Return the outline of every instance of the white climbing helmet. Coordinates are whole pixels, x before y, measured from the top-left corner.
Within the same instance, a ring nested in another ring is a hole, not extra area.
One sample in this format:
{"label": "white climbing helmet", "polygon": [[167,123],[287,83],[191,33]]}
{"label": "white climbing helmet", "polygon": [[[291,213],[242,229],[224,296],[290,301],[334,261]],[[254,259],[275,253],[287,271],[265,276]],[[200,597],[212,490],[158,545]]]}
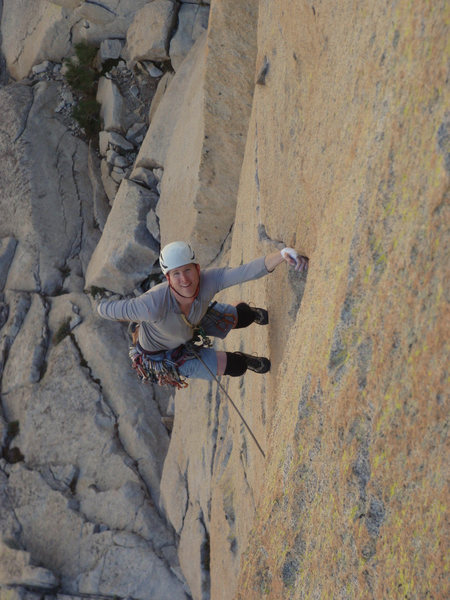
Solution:
{"label": "white climbing helmet", "polygon": [[162,272],[166,275],[171,270],[182,266],[191,263],[199,264],[194,252],[190,244],[184,241],[176,241],[166,245],[161,251],[159,260]]}

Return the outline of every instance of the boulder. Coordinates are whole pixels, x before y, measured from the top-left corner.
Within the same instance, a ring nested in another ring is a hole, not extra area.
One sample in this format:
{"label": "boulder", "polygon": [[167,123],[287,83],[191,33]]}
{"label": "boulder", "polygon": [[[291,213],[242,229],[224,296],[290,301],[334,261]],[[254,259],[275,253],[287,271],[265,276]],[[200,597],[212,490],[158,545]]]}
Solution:
{"label": "boulder", "polygon": [[33,66],[47,60],[58,62],[70,53],[71,48],[70,29],[72,23],[63,8],[45,0],[4,0],[0,29],[1,30],[2,50],[8,70],[12,77],[19,80],[27,76]]}
{"label": "boulder", "polygon": [[113,150],[108,150],[106,154],[106,159],[107,163],[113,167],[118,167],[121,169],[128,167],[130,165],[130,161],[124,156],[118,153]]}
{"label": "boulder", "polygon": [[129,63],[132,67],[137,61],[148,60],[164,61],[169,59],[168,49],[169,47],[169,37],[176,18],[176,4],[171,0],[154,0],[139,10],[136,14],[133,22],[127,32],[127,43],[125,51]]}
{"label": "boulder", "polygon": [[[204,58],[206,43],[205,34],[199,39],[189,53],[187,59],[167,86],[166,90],[152,116],[149,127],[135,162],[135,168],[142,167],[151,169],[164,166],[168,149],[170,144],[175,126],[179,118],[184,118],[182,107],[185,96],[195,91],[196,87],[193,81],[195,77],[199,78],[198,72],[201,68],[201,63]],[[166,86],[167,82],[163,77],[159,84]]]}
{"label": "boulder", "polygon": [[86,276],[86,287],[95,286],[108,289],[122,294],[131,292],[137,284],[147,277],[152,265],[157,259],[159,255],[159,245],[149,232],[146,226],[146,217],[150,209],[155,206],[158,198],[153,192],[129,180],[123,180],[119,189],[99,243],[92,257]]}
{"label": "boulder", "polygon": [[99,52],[99,56],[102,63],[110,59],[119,59],[124,43],[122,40],[116,39],[106,39],[101,42]]}
{"label": "boulder", "polygon": [[101,104],[100,115],[104,131],[113,131],[124,134],[136,119],[133,115],[129,113],[126,104],[117,84],[111,78],[105,77],[101,77],[98,86],[96,99]]}
{"label": "boulder", "polygon": [[171,63],[174,70],[177,71],[182,62],[197,39],[208,28],[209,6],[188,3],[190,4],[183,4],[180,9],[178,15],[178,26],[175,34],[170,41],[170,47],[169,51]]}
{"label": "boulder", "polygon": [[147,128],[146,124],[142,122],[135,122],[129,129],[126,134],[126,139],[130,141],[134,146],[140,146]]}
{"label": "boulder", "polygon": [[102,159],[100,165],[100,169],[102,185],[111,206],[113,205],[117,192],[119,185],[111,176],[112,168],[105,159]]}
{"label": "boulder", "polygon": [[117,152],[124,152],[129,151],[134,149],[133,144],[124,137],[118,133],[114,131],[101,131],[99,135],[99,147],[101,156],[106,156],[109,149],[111,149]]}
{"label": "boulder", "polygon": [[0,586],[11,585],[29,586],[43,590],[50,590],[55,588],[60,584],[51,571],[30,564],[30,553],[24,551],[11,548],[0,540]]}
{"label": "boulder", "polygon": [[[152,170],[143,168],[144,167],[138,167],[133,170],[132,180],[141,185],[151,190],[155,191],[158,184],[158,180],[154,174]],[[149,231],[153,232],[149,228]]]}
{"label": "boulder", "polygon": [[102,0],[102,2],[78,2],[78,6],[73,10],[73,26],[72,30],[74,43],[81,41],[85,41],[99,46],[104,39],[117,39],[125,41],[127,31],[134,18],[136,12],[147,4],[150,0]]}
{"label": "boulder", "polygon": [[[157,213],[160,220],[161,240],[163,244],[179,237],[180,223],[172,216],[176,214],[175,205],[183,196],[183,236],[192,241],[202,265],[208,265],[216,256],[230,232],[234,220],[236,200],[254,85],[254,69],[256,58],[256,36],[257,2],[244,5],[236,0],[227,3],[227,10],[220,4],[211,6],[209,29],[199,37],[176,73],[153,116],[148,132],[137,157],[135,165],[149,168],[164,167],[164,175],[161,182],[161,200],[158,204]],[[246,61],[230,62],[228,50],[246,57]],[[169,122],[169,127],[162,125]]]}

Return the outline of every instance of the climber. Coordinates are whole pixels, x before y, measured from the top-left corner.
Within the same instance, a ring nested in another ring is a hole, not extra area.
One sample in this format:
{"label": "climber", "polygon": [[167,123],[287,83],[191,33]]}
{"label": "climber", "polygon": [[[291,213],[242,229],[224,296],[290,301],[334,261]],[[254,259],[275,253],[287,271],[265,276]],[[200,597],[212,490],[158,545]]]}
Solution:
{"label": "climber", "polygon": [[[252,307],[243,302],[235,306],[210,301],[218,292],[228,287],[264,276],[271,272],[285,260],[298,271],[307,271],[308,259],[289,247],[235,268],[212,268],[201,270],[197,259],[189,243],[177,240],[165,246],[160,253],[160,266],[167,280],[136,298],[119,300],[102,300],[97,307],[99,314],[107,319],[131,322],[137,338],[136,343],[130,350],[130,358],[141,379],[183,387],[187,385],[184,378],[212,379],[212,375],[242,376],[248,368],[256,373],[267,373],[271,366],[268,358],[249,355],[242,352],[226,352],[213,350],[208,336],[225,338],[231,330],[246,327],[253,323],[264,325],[268,323],[268,314],[265,309]],[[192,352],[192,339],[197,351]]]}

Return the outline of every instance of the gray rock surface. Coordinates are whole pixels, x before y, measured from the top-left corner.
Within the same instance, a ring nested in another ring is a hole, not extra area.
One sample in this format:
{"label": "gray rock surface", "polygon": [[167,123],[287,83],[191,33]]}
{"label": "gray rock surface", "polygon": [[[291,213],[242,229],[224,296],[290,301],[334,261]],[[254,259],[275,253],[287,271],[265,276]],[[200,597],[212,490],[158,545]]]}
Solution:
{"label": "gray rock surface", "polygon": [[150,209],[155,207],[158,198],[156,194],[132,181],[124,180],[121,184],[100,240],[93,255],[86,274],[86,287],[94,286],[105,288],[118,293],[130,293],[142,280],[146,278],[153,264],[157,260],[159,253],[159,244],[153,239],[146,226],[146,216]]}
{"label": "gray rock surface", "polygon": [[18,586],[16,585],[29,586],[43,590],[50,590],[56,588],[59,583],[56,577],[48,570],[30,564],[30,553],[8,547],[7,545],[0,541],[0,586],[10,585]]}
{"label": "gray rock surface", "polygon": [[106,39],[101,42],[99,52],[100,59],[102,63],[109,59],[119,59],[124,43],[122,40],[116,39]]}
{"label": "gray rock surface", "polygon": [[137,12],[133,22],[129,28],[127,34],[127,43],[124,53],[127,57],[129,63],[132,67],[137,61],[144,60],[150,60],[163,61],[168,59],[169,38],[176,16],[176,4],[171,0],[153,0]]}
{"label": "gray rock surface", "polygon": [[32,294],[31,305],[24,319],[21,327],[8,351],[8,360],[4,369],[1,384],[1,394],[5,396],[15,391],[19,387],[39,381],[44,367],[44,363],[48,342],[48,334],[46,320],[48,309],[45,302],[39,294]]}
{"label": "gray rock surface", "polygon": [[123,97],[118,86],[111,78],[101,77],[98,85],[97,96],[97,100],[101,106],[100,115],[102,122],[104,131],[113,131],[121,133],[125,133],[132,124],[135,119],[129,112]]}
{"label": "gray rock surface", "polygon": [[63,57],[70,53],[71,46],[70,37],[70,21],[65,13],[63,8],[45,0],[4,0],[1,24],[2,51],[5,57],[7,67],[12,77],[19,80],[28,75],[33,65],[37,65],[47,59],[58,62]]}
{"label": "gray rock surface", "polygon": [[196,89],[192,81],[194,72],[198,71],[200,62],[203,58],[206,41],[204,34],[196,43],[178,71],[168,85],[164,94],[152,116],[150,125],[135,162],[135,168],[142,167],[151,169],[164,166],[168,149],[172,139],[174,129],[179,119],[183,118],[182,103],[191,88]]}
{"label": "gray rock surface", "polygon": [[153,97],[150,108],[149,115],[149,121],[152,122],[155,112],[161,101],[166,91],[169,84],[173,78],[174,74],[168,70],[162,77],[159,82],[157,89]]}
{"label": "gray rock surface", "polygon": [[171,63],[174,70],[177,71],[182,62],[197,39],[208,28],[209,6],[198,5],[194,4],[183,4],[178,13],[178,26],[176,31],[170,42],[170,47],[169,51]]}
{"label": "gray rock surface", "polygon": [[14,237],[7,237],[0,239],[0,292],[2,292],[5,285],[11,262],[12,262],[16,248],[17,242]]}
{"label": "gray rock surface", "polygon": [[0,169],[3,185],[0,194],[0,207],[4,218],[0,224],[0,235],[7,231],[19,241],[9,272],[6,286],[10,289],[36,291],[51,293],[60,288],[63,280],[62,272],[68,260],[77,254],[84,270],[98,238],[93,227],[92,189],[86,165],[88,152],[86,143],[72,135],[54,113],[59,87],[55,82],[39,82],[32,88],[17,84],[0,89],[0,105],[4,112],[6,125],[0,133],[0,144],[9,147],[9,158],[2,162]]}

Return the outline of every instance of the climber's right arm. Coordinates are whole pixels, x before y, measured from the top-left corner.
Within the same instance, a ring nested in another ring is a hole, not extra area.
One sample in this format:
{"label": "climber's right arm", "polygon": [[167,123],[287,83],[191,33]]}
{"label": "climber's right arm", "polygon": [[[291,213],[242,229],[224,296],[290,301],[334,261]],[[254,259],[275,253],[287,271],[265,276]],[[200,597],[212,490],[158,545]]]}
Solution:
{"label": "climber's right arm", "polygon": [[105,299],[100,301],[96,307],[98,314],[104,318],[111,320],[133,322],[149,321],[154,314],[153,305],[151,294],[144,294],[136,298],[117,300],[111,300]]}

